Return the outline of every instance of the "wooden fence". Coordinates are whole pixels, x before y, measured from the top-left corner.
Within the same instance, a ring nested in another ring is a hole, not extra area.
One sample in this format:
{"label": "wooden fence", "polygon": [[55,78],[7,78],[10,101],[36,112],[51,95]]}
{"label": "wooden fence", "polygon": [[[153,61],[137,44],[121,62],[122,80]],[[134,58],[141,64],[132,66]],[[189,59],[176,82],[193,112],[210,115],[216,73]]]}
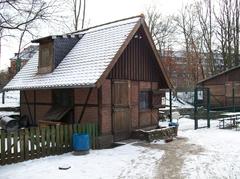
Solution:
{"label": "wooden fence", "polygon": [[96,138],[98,135],[98,129],[96,124],[83,124],[85,125],[77,124],[72,125],[61,125],[45,127],[33,127],[19,130],[15,132],[7,133],[1,129],[0,132],[0,165],[9,164],[23,161],[47,156],[52,155],[57,155],[65,153],[72,151],[72,134],[75,132],[84,133],[88,133],[90,137],[90,144],[92,149],[96,149]]}

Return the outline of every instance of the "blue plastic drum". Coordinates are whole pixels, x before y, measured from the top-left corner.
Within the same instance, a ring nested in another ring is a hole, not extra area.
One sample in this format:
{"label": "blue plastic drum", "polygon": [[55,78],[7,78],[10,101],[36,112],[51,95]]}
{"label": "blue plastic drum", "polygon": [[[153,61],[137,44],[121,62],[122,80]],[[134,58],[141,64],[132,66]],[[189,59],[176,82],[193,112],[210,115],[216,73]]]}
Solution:
{"label": "blue plastic drum", "polygon": [[73,150],[77,152],[85,151],[89,151],[90,147],[90,143],[89,136],[88,134],[74,133],[73,136]]}

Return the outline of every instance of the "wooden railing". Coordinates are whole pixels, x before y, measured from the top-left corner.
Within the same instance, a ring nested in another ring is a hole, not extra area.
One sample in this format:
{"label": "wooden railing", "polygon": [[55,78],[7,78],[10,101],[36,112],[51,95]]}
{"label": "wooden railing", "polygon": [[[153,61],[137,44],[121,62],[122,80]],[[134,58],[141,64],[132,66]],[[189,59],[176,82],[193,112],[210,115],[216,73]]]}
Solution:
{"label": "wooden railing", "polygon": [[92,149],[96,149],[96,138],[98,135],[98,129],[96,124],[83,124],[85,125],[77,124],[72,125],[60,125],[45,127],[34,127],[22,129],[14,132],[8,133],[0,129],[0,165],[15,163],[27,160],[53,155],[57,155],[65,153],[72,151],[72,134],[76,132],[81,133],[85,133],[89,134],[90,138],[90,144]]}

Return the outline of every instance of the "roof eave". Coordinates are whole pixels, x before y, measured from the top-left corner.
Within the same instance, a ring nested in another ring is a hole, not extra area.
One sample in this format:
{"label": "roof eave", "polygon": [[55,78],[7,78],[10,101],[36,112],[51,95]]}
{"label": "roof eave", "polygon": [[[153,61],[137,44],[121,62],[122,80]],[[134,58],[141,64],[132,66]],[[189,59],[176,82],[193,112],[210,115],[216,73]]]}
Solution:
{"label": "roof eave", "polygon": [[67,85],[63,86],[57,86],[41,87],[32,87],[20,88],[22,87],[18,88],[5,88],[4,86],[3,91],[12,91],[21,90],[19,91],[26,90],[40,90],[55,89],[64,89],[68,88],[66,89],[73,88],[94,88],[97,86],[94,84],[89,84],[85,85],[81,85],[65,86]]}

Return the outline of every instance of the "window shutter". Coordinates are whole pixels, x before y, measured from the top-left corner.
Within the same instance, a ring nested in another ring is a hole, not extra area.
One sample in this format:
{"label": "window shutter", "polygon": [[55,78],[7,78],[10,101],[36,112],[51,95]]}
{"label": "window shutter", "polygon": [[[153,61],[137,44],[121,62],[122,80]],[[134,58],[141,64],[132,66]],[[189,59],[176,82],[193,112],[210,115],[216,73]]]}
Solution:
{"label": "window shutter", "polygon": [[153,91],[152,94],[152,107],[156,108],[164,106],[166,104],[163,104],[163,103],[165,96],[165,92],[161,91]]}

